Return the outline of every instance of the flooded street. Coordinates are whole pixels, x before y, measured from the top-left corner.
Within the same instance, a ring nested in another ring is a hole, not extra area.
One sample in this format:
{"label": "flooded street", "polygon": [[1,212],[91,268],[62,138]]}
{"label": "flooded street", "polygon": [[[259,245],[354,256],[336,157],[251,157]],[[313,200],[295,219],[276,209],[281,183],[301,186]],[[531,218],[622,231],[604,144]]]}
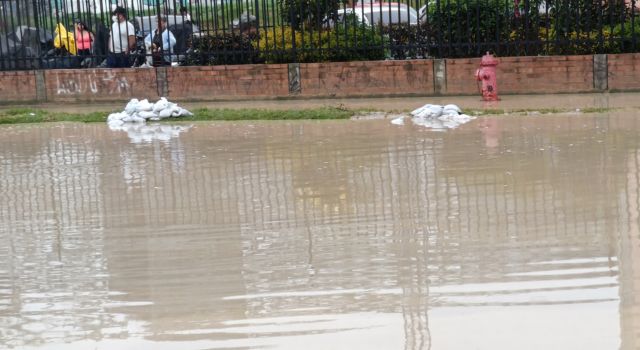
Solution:
{"label": "flooded street", "polygon": [[525,349],[634,350],[640,347],[640,119],[630,111],[605,114],[516,117],[483,117],[448,132],[435,132],[412,125],[396,126],[385,120],[290,122],[226,122],[168,126],[161,130],[133,133],[110,131],[105,124],[13,125],[0,127],[0,349],[134,349],[187,350],[204,349],[301,349],[500,350]]}

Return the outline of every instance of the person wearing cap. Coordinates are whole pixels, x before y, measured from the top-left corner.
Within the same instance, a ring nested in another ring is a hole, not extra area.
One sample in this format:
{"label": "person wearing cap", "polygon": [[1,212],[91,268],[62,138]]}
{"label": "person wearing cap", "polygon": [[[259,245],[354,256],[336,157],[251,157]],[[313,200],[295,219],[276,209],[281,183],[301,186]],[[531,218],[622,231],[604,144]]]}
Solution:
{"label": "person wearing cap", "polygon": [[92,43],[94,42],[94,36],[90,29],[79,19],[74,19],[74,33],[75,41],[77,49],[77,55],[82,56],[91,56]]}
{"label": "person wearing cap", "polygon": [[109,54],[107,58],[107,66],[111,68],[130,67],[129,53],[134,48],[136,43],[134,26],[126,20],[126,9],[119,6],[113,11],[114,19],[114,23],[112,24],[109,43]]}
{"label": "person wearing cap", "polygon": [[152,58],[153,62],[153,66],[167,66],[171,65],[171,54],[176,43],[176,40],[173,34],[167,27],[167,22],[164,16],[159,15],[156,30],[145,37],[145,45],[151,49]]}

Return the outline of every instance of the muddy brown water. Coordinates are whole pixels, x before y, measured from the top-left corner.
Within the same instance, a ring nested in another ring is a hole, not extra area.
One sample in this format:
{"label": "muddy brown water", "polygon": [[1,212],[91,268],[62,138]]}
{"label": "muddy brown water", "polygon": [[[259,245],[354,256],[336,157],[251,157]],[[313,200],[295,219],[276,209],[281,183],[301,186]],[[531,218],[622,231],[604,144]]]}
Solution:
{"label": "muddy brown water", "polygon": [[19,349],[447,349],[638,349],[640,345],[640,143],[638,114],[622,112],[605,115],[481,118],[454,131],[434,132],[411,126],[393,126],[386,120],[299,122],[197,123],[156,139],[111,131],[103,124],[14,125],[0,127],[0,348]]}

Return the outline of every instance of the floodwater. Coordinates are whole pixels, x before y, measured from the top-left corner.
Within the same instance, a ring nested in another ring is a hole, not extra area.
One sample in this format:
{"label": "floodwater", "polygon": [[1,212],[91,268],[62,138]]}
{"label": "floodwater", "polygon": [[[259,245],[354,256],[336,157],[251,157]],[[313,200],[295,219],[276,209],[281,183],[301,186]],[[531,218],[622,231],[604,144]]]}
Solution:
{"label": "floodwater", "polygon": [[293,122],[198,123],[130,132],[112,131],[102,124],[19,125],[0,127],[0,348],[30,349],[400,349],[404,350],[509,349],[640,349],[640,122],[636,111],[613,114],[480,118],[455,130],[435,132],[411,125],[395,126],[384,120]]}

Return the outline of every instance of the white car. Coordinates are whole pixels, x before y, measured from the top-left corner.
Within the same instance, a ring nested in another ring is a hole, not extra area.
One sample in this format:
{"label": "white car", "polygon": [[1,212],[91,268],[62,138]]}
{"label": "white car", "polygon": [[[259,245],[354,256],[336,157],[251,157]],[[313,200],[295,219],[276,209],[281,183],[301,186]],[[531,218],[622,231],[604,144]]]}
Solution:
{"label": "white car", "polygon": [[373,2],[375,3],[358,4],[354,6],[338,10],[337,23],[344,21],[345,15],[354,14],[359,22],[363,23],[370,26],[379,25],[386,26],[393,24],[407,23],[410,25],[418,25],[418,14],[415,9],[406,4],[390,2],[381,2],[383,3]]}
{"label": "white car", "polygon": [[[418,16],[421,22],[426,22],[427,9],[436,7],[436,1],[432,0],[429,0],[428,3],[419,8],[418,12]],[[552,6],[551,0],[542,0],[538,5],[538,14],[543,15],[548,14]],[[440,7],[444,10],[444,6]]]}

